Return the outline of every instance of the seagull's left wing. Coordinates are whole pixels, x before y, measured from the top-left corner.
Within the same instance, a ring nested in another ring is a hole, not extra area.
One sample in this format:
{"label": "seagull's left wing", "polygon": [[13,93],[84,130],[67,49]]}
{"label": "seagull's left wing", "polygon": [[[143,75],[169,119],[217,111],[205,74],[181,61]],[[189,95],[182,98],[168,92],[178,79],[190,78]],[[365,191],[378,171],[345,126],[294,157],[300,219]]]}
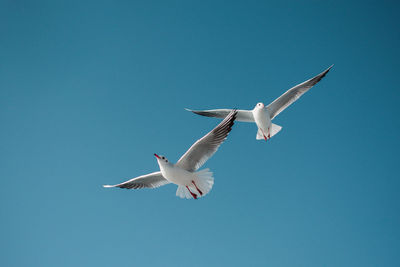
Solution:
{"label": "seagull's left wing", "polygon": [[218,149],[219,147],[227,137],[234,123],[237,114],[237,110],[232,110],[224,120],[217,126],[211,131],[203,137],[194,143],[189,149],[179,160],[176,165],[186,170],[191,171],[195,171],[201,167]]}
{"label": "seagull's left wing", "polygon": [[114,185],[103,185],[104,188],[116,187],[128,189],[132,189],[151,188],[156,188],[169,183],[169,181],[165,179],[162,175],[160,171],[156,172],[155,172],[137,177],[122,183]]}
{"label": "seagull's left wing", "polygon": [[316,76],[302,83],[295,86],[287,91],[274,101],[266,107],[270,115],[271,120],[277,116],[281,112],[289,106],[299,98],[324,77],[329,71],[333,65],[327,69],[323,72]]}
{"label": "seagull's left wing", "polygon": [[[202,116],[211,117],[222,118],[226,118],[228,114],[233,110],[231,109],[223,109],[203,110],[195,110],[187,109],[186,107],[186,110]],[[247,122],[254,122],[254,118],[251,110],[237,110],[236,121]]]}

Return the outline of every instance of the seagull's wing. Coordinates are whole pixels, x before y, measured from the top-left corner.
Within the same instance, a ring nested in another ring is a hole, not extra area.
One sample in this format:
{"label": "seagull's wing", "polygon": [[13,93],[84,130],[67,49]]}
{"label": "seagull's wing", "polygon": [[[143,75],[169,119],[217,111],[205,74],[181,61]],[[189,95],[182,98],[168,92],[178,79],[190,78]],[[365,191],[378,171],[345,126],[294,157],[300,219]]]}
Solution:
{"label": "seagull's wing", "polygon": [[130,189],[152,188],[156,188],[169,183],[169,181],[165,179],[162,175],[160,171],[156,172],[154,172],[149,174],[140,176],[119,184],[113,185],[104,185],[102,186],[106,188],[115,187]]}
{"label": "seagull's wing", "polygon": [[271,119],[275,118],[277,115],[293,103],[312,87],[322,79],[329,71],[333,65],[327,69],[323,72],[316,76],[302,83],[295,86],[287,91],[274,101],[266,107],[270,115]]}
{"label": "seagull's wing", "polygon": [[[185,110],[190,111],[196,114],[209,117],[226,118],[228,114],[233,110],[231,109],[223,109],[203,110],[195,110],[187,109]],[[254,118],[251,110],[237,110],[237,114],[236,119],[237,121],[246,122],[254,122]]]}
{"label": "seagull's wing", "polygon": [[195,171],[201,167],[218,149],[219,147],[227,137],[234,123],[237,114],[237,110],[232,110],[224,120],[217,126],[211,131],[203,137],[194,143],[189,149],[179,160],[176,165],[186,170],[191,171]]}

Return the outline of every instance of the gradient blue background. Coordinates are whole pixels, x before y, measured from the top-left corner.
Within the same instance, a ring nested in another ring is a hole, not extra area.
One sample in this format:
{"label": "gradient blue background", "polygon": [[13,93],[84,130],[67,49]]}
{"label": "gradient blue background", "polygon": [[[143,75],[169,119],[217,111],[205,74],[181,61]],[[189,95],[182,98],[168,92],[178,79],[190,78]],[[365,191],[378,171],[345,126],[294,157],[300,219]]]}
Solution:
{"label": "gradient blue background", "polygon": [[[399,166],[399,58],[400,37],[397,1],[31,1],[0,1],[0,261],[1,266],[332,266],[400,266]],[[176,186],[170,185],[154,190],[137,190],[103,189],[102,184],[117,183],[158,169],[153,153],[161,153],[175,162],[192,143],[214,127],[219,120],[192,115],[182,108],[235,108],[251,109],[259,101],[269,103],[289,88],[321,72],[331,64],[336,64],[329,74],[297,102],[273,120],[284,129],[268,143],[255,140],[256,128],[253,124],[237,123],[228,139],[206,166],[214,172],[215,186],[208,196],[197,201],[180,199],[175,196]]]}

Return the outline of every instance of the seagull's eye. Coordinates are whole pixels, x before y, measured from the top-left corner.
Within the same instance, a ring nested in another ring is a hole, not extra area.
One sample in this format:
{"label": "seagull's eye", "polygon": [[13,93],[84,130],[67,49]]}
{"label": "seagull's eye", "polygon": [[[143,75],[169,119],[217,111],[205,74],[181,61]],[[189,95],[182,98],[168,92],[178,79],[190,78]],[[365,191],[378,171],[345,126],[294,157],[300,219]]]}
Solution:
{"label": "seagull's eye", "polygon": [[163,159],[165,159],[164,155],[162,158]]}

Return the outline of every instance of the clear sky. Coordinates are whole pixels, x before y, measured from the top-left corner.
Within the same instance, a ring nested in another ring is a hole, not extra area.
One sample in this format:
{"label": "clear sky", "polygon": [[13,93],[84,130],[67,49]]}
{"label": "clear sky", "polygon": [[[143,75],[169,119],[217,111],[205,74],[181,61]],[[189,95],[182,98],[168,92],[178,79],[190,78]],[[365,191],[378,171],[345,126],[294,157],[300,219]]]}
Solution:
{"label": "clear sky", "polygon": [[[42,1],[10,1],[0,1],[0,266],[7,266],[295,266],[314,267],[327,266],[398,266],[400,260],[399,141],[399,91],[400,33],[397,1]],[[153,190],[104,189],[100,185],[118,183],[159,169],[153,153],[163,154],[174,162],[200,137],[217,125],[220,120],[193,115],[183,109],[232,108],[252,109],[259,100],[268,104],[289,88],[321,72],[332,64],[336,64],[324,79],[273,121],[284,129],[267,143],[255,140],[256,128],[253,124],[236,123],[228,139],[205,165],[214,172],[215,184],[210,194],[199,200],[182,200],[175,196],[176,186],[169,185]]]}

